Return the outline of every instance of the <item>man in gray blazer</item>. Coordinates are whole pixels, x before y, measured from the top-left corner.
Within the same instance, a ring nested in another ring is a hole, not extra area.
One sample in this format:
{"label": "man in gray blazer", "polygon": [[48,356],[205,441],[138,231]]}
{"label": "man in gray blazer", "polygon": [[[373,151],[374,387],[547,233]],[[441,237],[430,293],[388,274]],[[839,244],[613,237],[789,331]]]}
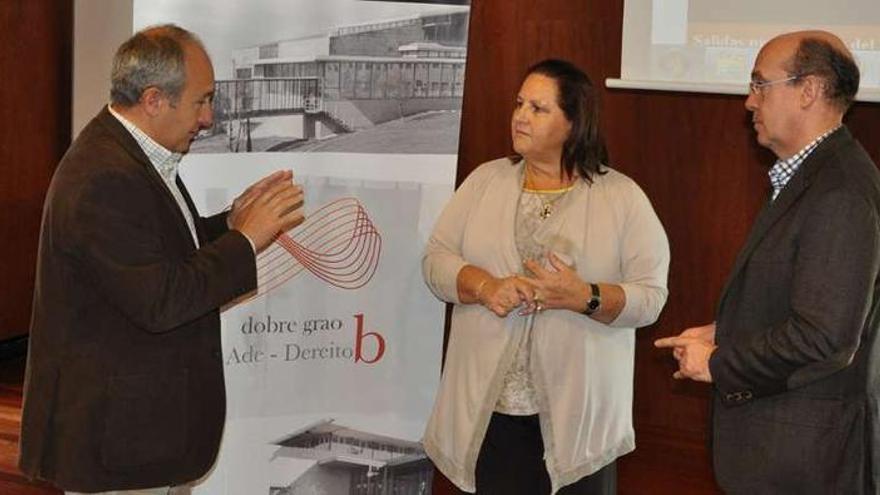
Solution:
{"label": "man in gray blazer", "polygon": [[880,175],[873,161],[841,122],[858,88],[859,72],[846,46],[834,34],[812,31],[782,35],[765,44],[756,59],[746,107],[750,112],[759,143],[773,151],[779,159],[770,171],[771,197],[756,219],[723,290],[714,323],[685,330],[681,335],[657,340],[657,347],[671,347],[680,367],[674,377],[713,383],[712,440],[715,472],[719,485],[729,494],[850,494],[880,494],[880,465],[878,407],[880,376],[877,330],[880,323]]}
{"label": "man in gray blazer", "polygon": [[58,166],[46,197],[41,231],[22,420],[20,467],[25,474],[49,481],[64,490],[88,493],[126,490],[144,494],[182,493],[188,483],[204,475],[214,462],[223,429],[225,402],[218,307],[256,287],[255,254],[269,245],[277,234],[302,222],[302,190],[292,183],[291,172],[278,172],[255,184],[235,200],[229,212],[201,219],[177,173],[178,162],[200,130],[212,126],[213,69],[204,48],[194,35],[176,26],[160,26],[137,33],[117,50],[112,73],[111,102],[83,129]]}

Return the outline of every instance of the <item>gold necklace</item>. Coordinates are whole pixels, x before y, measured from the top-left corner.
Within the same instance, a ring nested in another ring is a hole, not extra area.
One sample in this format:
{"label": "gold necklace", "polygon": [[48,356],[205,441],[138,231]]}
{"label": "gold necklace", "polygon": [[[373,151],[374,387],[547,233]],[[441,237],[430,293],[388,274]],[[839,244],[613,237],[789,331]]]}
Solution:
{"label": "gold necklace", "polygon": [[[563,188],[557,189],[550,189],[540,190],[530,185],[529,175],[529,169],[527,165],[524,176],[523,190],[534,193],[538,198],[541,204],[541,209],[538,216],[544,221],[552,215],[555,204],[561,200],[568,192],[574,188],[574,183]],[[545,201],[544,196],[549,194],[555,194],[556,196],[549,200]]]}

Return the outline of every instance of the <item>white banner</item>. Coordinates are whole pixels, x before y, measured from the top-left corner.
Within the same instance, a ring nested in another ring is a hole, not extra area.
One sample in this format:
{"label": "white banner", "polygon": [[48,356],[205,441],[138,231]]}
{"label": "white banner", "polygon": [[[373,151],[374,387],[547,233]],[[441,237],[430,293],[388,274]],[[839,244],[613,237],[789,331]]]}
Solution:
{"label": "white banner", "polygon": [[[347,493],[361,475],[361,484],[395,483],[403,493],[428,493],[431,469],[418,444],[433,400],[440,366],[443,308],[426,289],[420,275],[420,255],[435,218],[451,192],[453,160],[443,155],[313,154],[249,154],[229,155],[190,155],[184,168],[184,180],[191,185],[201,211],[221,210],[241,187],[279,168],[293,168],[305,189],[309,215],[307,221],[258,257],[259,291],[223,312],[223,334],[229,416],[218,466],[197,491],[210,494]],[[317,485],[324,491],[309,491]]]}
{"label": "white banner", "polygon": [[215,126],[196,140],[180,172],[203,215],[224,209],[245,186],[278,169],[291,169],[306,192],[306,221],[258,256],[259,290],[227,307],[223,314],[223,341],[228,399],[227,425],[217,465],[195,491],[212,495],[375,494],[429,494],[432,468],[419,444],[439,380],[443,327],[443,306],[428,291],[421,278],[420,257],[434,221],[453,190],[464,68],[468,8],[353,0],[170,1],[134,1],[134,28],[172,21],[200,35],[215,65]]}

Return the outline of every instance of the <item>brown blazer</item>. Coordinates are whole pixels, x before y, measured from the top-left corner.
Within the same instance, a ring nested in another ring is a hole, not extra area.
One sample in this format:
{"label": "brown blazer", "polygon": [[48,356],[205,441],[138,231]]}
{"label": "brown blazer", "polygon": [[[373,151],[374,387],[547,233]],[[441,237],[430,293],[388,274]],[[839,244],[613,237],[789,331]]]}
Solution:
{"label": "brown blazer", "polygon": [[64,490],[81,492],[140,488],[185,483],[205,474],[215,459],[226,415],[218,307],[257,286],[254,255],[246,237],[225,227],[225,214],[201,219],[178,179],[195,220],[201,248],[197,250],[179,207],[134,139],[105,108],[86,126],[59,164],[46,198],[41,231],[24,398],[20,467],[29,476],[48,480]]}
{"label": "brown blazer", "polygon": [[721,487],[729,494],[865,495],[878,493],[878,440],[880,385],[880,349],[877,336],[880,316],[880,173],[865,151],[844,126],[816,147],[777,198],[762,209],[736,262],[719,303],[716,337],[718,348],[709,362],[715,386],[713,406],[713,445],[716,476]]}

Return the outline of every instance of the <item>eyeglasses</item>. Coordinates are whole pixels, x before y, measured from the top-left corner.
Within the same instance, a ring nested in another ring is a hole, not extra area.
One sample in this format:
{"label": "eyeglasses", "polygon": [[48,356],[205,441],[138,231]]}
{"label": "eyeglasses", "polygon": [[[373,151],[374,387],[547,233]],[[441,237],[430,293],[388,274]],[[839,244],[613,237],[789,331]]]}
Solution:
{"label": "eyeglasses", "polygon": [[750,93],[759,96],[763,96],[764,88],[770,86],[782,83],[793,81],[801,78],[803,75],[788,76],[790,77],[774,80],[768,81],[754,80],[750,81],[749,85],[749,89]]}

